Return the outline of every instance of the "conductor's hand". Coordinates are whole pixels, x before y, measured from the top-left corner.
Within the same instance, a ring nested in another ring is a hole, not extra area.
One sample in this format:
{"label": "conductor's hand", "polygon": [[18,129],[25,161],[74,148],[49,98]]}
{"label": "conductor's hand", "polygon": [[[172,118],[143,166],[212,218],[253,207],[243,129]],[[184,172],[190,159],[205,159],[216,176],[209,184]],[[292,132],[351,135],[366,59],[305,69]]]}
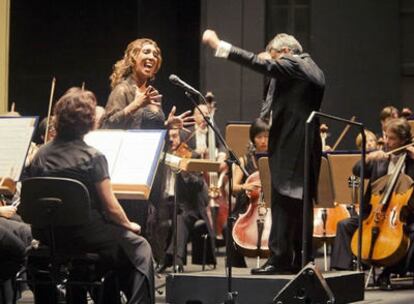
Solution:
{"label": "conductor's hand", "polygon": [[220,40],[217,35],[215,31],[207,29],[207,30],[204,31],[202,38],[202,42],[207,45],[208,45],[213,49],[217,49]]}
{"label": "conductor's hand", "polygon": [[138,224],[134,222],[130,222],[129,230],[137,234],[140,234],[141,232],[141,226]]}
{"label": "conductor's hand", "polygon": [[272,58],[269,52],[265,51],[262,52],[257,55],[260,59],[265,60],[271,60]]}

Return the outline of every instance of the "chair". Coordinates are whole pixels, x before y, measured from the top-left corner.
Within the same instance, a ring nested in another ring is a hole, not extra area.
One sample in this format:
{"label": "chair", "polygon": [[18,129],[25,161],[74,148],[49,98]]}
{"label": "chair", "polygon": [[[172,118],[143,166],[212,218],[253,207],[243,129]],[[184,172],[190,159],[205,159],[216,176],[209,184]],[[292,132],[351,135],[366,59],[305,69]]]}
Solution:
{"label": "chair", "polygon": [[[24,221],[32,225],[32,229],[42,229],[48,233],[47,246],[42,245],[39,249],[34,249],[29,253],[28,272],[32,278],[27,281],[35,288],[39,285],[51,285],[56,298],[57,286],[65,287],[68,294],[67,299],[73,295],[69,292],[72,286],[91,287],[99,287],[98,298],[98,303],[102,301],[103,290],[102,286],[104,282],[112,273],[106,273],[103,277],[90,279],[76,278],[78,269],[84,270],[90,268],[94,270],[100,261],[98,254],[77,251],[69,252],[65,249],[60,249],[56,242],[56,235],[60,229],[70,229],[70,227],[86,224],[90,219],[90,199],[88,189],[79,181],[67,178],[47,177],[28,178],[22,182],[21,197],[21,203],[19,207],[19,211]],[[44,265],[43,270],[34,264],[39,263]],[[37,280],[38,275],[43,276],[43,280]]]}

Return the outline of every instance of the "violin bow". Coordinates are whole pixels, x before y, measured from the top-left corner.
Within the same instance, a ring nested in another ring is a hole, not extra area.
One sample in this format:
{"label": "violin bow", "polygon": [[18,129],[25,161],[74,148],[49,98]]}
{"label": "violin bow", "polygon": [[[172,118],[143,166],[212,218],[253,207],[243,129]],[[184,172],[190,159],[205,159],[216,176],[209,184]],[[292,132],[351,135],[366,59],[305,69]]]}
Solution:
{"label": "violin bow", "polygon": [[[350,124],[347,124],[344,129],[340,135],[332,148],[332,151],[336,150],[337,147],[344,137],[349,130],[351,126]],[[356,118],[356,116],[352,116],[350,120],[350,121],[354,122]]]}
{"label": "violin bow", "polygon": [[410,143],[395,149],[391,150],[387,152],[385,152],[385,155],[389,156],[390,155],[396,152],[398,152],[407,148],[414,145],[414,142],[412,142]]}
{"label": "violin bow", "polygon": [[48,113],[47,117],[46,126],[44,137],[44,144],[48,143],[47,142],[48,135],[50,124],[50,119],[52,106],[54,93],[55,89],[56,78],[54,77],[53,77],[51,85],[50,95],[48,109]]}

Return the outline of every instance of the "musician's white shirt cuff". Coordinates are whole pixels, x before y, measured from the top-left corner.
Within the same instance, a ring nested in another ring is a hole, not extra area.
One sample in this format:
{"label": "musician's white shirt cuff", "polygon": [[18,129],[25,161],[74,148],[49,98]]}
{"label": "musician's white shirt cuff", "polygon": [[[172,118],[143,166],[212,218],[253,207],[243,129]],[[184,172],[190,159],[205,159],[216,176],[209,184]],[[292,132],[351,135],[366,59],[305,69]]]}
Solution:
{"label": "musician's white shirt cuff", "polygon": [[231,44],[221,40],[220,41],[217,48],[215,53],[215,57],[226,58],[228,57],[232,46]]}

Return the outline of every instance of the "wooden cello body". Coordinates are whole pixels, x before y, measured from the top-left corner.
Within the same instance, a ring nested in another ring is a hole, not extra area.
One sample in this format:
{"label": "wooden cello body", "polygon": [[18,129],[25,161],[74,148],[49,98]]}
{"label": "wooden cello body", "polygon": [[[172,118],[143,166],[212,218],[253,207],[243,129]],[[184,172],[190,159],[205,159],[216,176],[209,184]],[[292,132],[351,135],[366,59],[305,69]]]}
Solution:
{"label": "wooden cello body", "polygon": [[[411,197],[413,190],[413,180],[408,176],[400,172],[406,156],[402,156],[398,161],[395,172],[390,176],[384,176],[373,183],[372,188],[372,193],[370,202],[372,206],[371,212],[367,219],[363,220],[361,259],[366,263],[384,266],[390,266],[399,262],[407,253],[409,246],[409,239],[404,231],[403,222],[400,217],[401,209],[407,205]],[[358,229],[354,235],[351,242],[351,248],[354,255],[358,254]]]}
{"label": "wooden cello body", "polygon": [[336,231],[337,223],[342,220],[350,217],[349,213],[345,205],[336,203],[333,208],[314,208],[314,212],[313,235],[314,238],[334,238],[336,235]]}
{"label": "wooden cello body", "polygon": [[[250,200],[250,203],[247,211],[239,216],[234,225],[232,233],[233,239],[240,252],[245,256],[250,257],[259,257],[264,258],[269,257],[270,251],[268,246],[271,224],[272,221],[270,208],[266,207],[260,189],[252,191],[248,191],[247,194]],[[260,183],[259,172],[255,172],[247,178],[246,183]]]}

